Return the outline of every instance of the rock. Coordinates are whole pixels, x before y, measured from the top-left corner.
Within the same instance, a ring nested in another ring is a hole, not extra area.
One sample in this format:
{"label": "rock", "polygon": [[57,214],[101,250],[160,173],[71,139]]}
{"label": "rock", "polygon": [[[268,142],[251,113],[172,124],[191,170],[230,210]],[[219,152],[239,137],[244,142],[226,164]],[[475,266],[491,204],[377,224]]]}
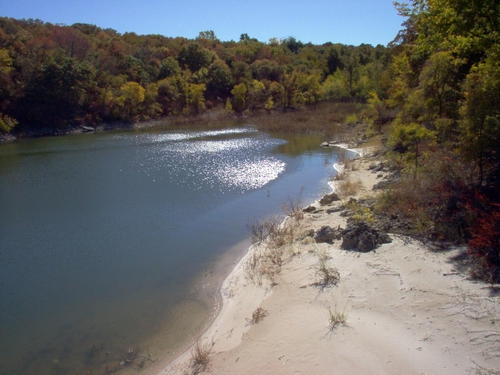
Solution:
{"label": "rock", "polygon": [[83,132],[95,132],[95,128],[88,126],[84,125],[80,125],[82,126],[80,127]]}
{"label": "rock", "polygon": [[339,196],[335,193],[331,193],[324,196],[320,201],[320,205],[326,205],[331,203],[335,201],[339,201],[340,200]]}
{"label": "rock", "polygon": [[298,238],[301,240],[303,240],[309,237],[314,237],[315,232],[314,231],[313,229],[309,229],[302,233],[302,235]]}
{"label": "rock", "polygon": [[392,241],[388,235],[377,230],[369,226],[368,224],[363,222],[359,223],[351,223],[346,229],[342,231],[342,237],[343,241],[340,248],[347,250],[355,250],[363,252],[371,251],[381,244],[385,243],[389,243]]}
{"label": "rock", "polygon": [[343,211],[344,209],[345,211],[345,206],[341,203],[333,207],[326,210],[327,213],[330,214]]}
{"label": "rock", "polygon": [[314,238],[317,243],[333,243],[335,239],[336,240],[337,240],[341,239],[342,235],[342,230],[340,227],[336,229],[333,228],[329,226],[324,226],[319,230],[317,231],[314,237]]}
{"label": "rock", "polygon": [[316,207],[315,207],[311,205],[312,206],[309,206],[303,209],[303,212],[307,213],[311,213],[315,211],[316,211]]}
{"label": "rock", "polygon": [[392,182],[387,180],[383,180],[378,182],[373,186],[372,190],[384,190],[389,188],[392,184]]}

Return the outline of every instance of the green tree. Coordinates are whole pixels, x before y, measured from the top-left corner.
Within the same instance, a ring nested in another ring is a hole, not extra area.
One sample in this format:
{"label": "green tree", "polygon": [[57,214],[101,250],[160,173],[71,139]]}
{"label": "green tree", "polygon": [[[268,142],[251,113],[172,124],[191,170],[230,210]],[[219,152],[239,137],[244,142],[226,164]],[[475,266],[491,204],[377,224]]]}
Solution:
{"label": "green tree", "polygon": [[208,67],[207,78],[207,97],[210,99],[215,99],[219,98],[224,99],[228,97],[231,89],[233,85],[233,81],[232,74],[230,69],[226,63],[220,59],[215,59],[213,63]]}
{"label": "green tree", "polygon": [[266,79],[271,81],[275,81],[279,82],[281,80],[283,73],[283,69],[278,62],[268,59],[261,59],[255,61],[251,66],[252,74],[254,78],[258,80],[262,80]]}
{"label": "green tree", "polygon": [[373,128],[376,132],[380,132],[384,121],[384,114],[386,110],[385,104],[379,97],[375,90],[369,93],[369,97],[367,101],[368,107],[365,113]]}
{"label": "green tree", "polygon": [[159,81],[158,82],[158,93],[157,100],[161,107],[164,115],[172,115],[177,114],[181,112],[184,106],[185,102],[183,93],[184,89],[185,83],[181,76],[172,76]]}
{"label": "green tree", "polygon": [[434,141],[435,137],[435,133],[432,131],[417,123],[412,123],[408,124],[401,124],[397,126],[392,134],[392,138],[391,142],[395,147],[404,152],[409,151],[414,163],[414,179],[417,178],[419,163],[420,151],[421,153],[420,145],[425,141]]}
{"label": "green tree", "polygon": [[465,100],[461,108],[462,120],[460,126],[460,149],[467,158],[476,162],[478,169],[478,182],[479,186],[483,185],[487,167],[494,168],[493,175],[499,176],[500,156],[499,150],[500,142],[500,64],[498,59],[493,56],[474,67],[468,75],[465,84]]}
{"label": "green tree", "polygon": [[161,64],[159,74],[157,78],[158,78],[158,80],[169,77],[177,75],[181,73],[181,68],[178,62],[174,57],[170,56],[166,58],[161,62]]}
{"label": "green tree", "polygon": [[250,69],[250,67],[246,62],[240,61],[234,61],[231,66],[232,76],[234,82],[237,83],[246,82],[252,79],[252,73]]}
{"label": "green tree", "polygon": [[412,78],[413,74],[408,55],[403,52],[394,56],[390,65],[390,73],[392,77],[392,84],[389,89],[387,103],[389,107],[393,108],[402,106],[407,98],[412,87]]}
{"label": "green tree", "polygon": [[187,68],[192,72],[196,72],[204,67],[207,68],[211,64],[214,59],[214,53],[206,48],[202,47],[199,43],[191,42],[180,51],[178,56],[178,60],[180,65]]}
{"label": "green tree", "polygon": [[328,75],[321,85],[320,92],[323,100],[341,100],[349,97],[348,79],[345,73],[338,69],[335,73]]}
{"label": "green tree", "polygon": [[457,103],[459,99],[459,92],[458,83],[459,79],[458,74],[461,62],[452,56],[450,52],[439,51],[431,55],[426,62],[420,75],[420,85],[424,92],[426,98],[425,105],[426,111],[433,115],[437,118],[441,117],[456,118],[458,108]]}
{"label": "green tree", "polygon": [[24,91],[24,95],[16,104],[17,109],[15,118],[19,119],[20,123],[32,129],[37,128],[65,128],[78,116],[83,114],[81,104],[86,93],[84,87],[90,72],[85,66],[70,58],[60,57],[61,58],[50,59],[40,67],[39,71],[35,73],[28,83]]}
{"label": "green tree", "polygon": [[298,41],[293,37],[287,37],[283,42],[283,44],[287,47],[289,51],[295,54],[297,54],[303,46],[303,43],[299,41]]}
{"label": "green tree", "polygon": [[247,86],[247,109],[253,110],[259,106],[263,106],[266,100],[266,91],[265,93],[266,87],[261,81],[253,79]]}
{"label": "green tree", "polygon": [[469,66],[485,57],[485,53],[491,48],[499,43],[500,37],[498,30],[500,30],[500,3],[495,0],[476,0],[472,1],[454,0],[428,0],[418,2],[425,4],[421,8],[416,25],[418,34],[417,41],[419,50],[427,56],[436,51],[442,50],[449,51],[459,58],[463,58],[469,61]]}

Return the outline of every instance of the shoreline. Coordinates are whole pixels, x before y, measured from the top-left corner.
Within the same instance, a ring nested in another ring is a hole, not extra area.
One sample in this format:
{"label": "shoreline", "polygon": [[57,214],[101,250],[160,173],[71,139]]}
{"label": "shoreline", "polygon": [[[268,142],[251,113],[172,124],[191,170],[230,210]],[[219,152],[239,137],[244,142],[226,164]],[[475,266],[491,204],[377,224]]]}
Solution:
{"label": "shoreline", "polygon": [[[176,374],[181,369],[187,366],[196,343],[206,340],[208,337],[216,335],[225,318],[222,314],[227,310],[226,314],[230,314],[231,309],[228,305],[228,301],[233,297],[231,290],[231,286],[235,281],[235,279],[239,279],[245,271],[245,265],[256,250],[258,245],[250,243],[242,255],[239,256],[239,261],[235,262],[233,267],[225,278],[219,274],[222,281],[217,290],[215,300],[215,304],[212,315],[209,319],[205,328],[200,334],[197,339],[184,350],[181,351],[181,354],[175,357],[163,368],[159,371],[147,371],[144,375],[159,375]],[[349,145],[342,143],[333,145],[333,147],[341,148],[346,150],[355,154],[354,158],[361,157],[363,150],[359,149],[349,148]],[[337,163],[332,166],[338,175],[343,171],[343,163]],[[267,294],[272,292],[272,285],[262,294],[260,299],[263,300],[267,297]],[[331,187],[331,192],[335,192],[335,187],[332,181],[327,184]],[[224,268],[219,262],[215,262],[218,266],[219,270]],[[288,218],[288,216],[283,219],[282,225],[285,225]],[[318,204],[321,197],[311,203]],[[249,238],[243,242],[249,242]],[[232,256],[233,260],[238,257]],[[232,248],[239,247],[237,245]],[[235,345],[233,343],[228,345]]]}
{"label": "shoreline", "polygon": [[[392,243],[383,245],[368,254],[341,250],[338,244],[319,244],[306,238],[296,239],[286,246],[283,264],[273,280],[262,279],[258,284],[248,277],[248,263],[266,244],[252,245],[224,280],[220,289],[221,306],[215,318],[197,341],[206,349],[208,364],[205,369],[191,367],[193,345],[159,371],[157,375],[196,373],[219,374],[242,373],[285,374],[290,372],[328,374],[335,367],[342,374],[356,373],[419,374],[423,372],[451,374],[472,372],[493,373],[500,365],[500,332],[494,324],[500,323],[499,294],[491,293],[485,285],[470,280],[454,266],[452,258],[460,256],[464,249],[456,248],[446,253],[437,253],[420,243],[404,237],[391,235]],[[357,167],[345,172],[339,163],[334,168],[361,182],[361,188],[356,197],[373,194],[371,189],[378,179],[368,167],[371,151],[364,149],[350,149],[360,155],[355,161]],[[335,208],[339,205],[335,202],[306,215],[298,230],[318,228],[323,225],[344,226],[345,220]],[[338,271],[341,277],[338,285],[320,290],[311,284],[317,276],[318,256],[324,256]],[[345,324],[329,330],[328,312],[342,310],[348,318]],[[265,313],[261,321],[251,323],[252,313],[261,308]],[[330,186],[335,191],[335,182]]]}
{"label": "shoreline", "polygon": [[[245,270],[245,265],[256,250],[258,245],[254,244],[250,244],[246,251],[235,264],[225,278],[221,276],[222,282],[217,290],[216,303],[212,316],[209,319],[205,328],[200,334],[198,338],[177,356],[172,359],[164,368],[159,371],[147,371],[146,375],[161,375],[176,374],[180,371],[184,374],[189,365],[191,355],[196,344],[201,341],[206,341],[208,337],[215,336],[226,318],[222,313],[230,314],[231,307],[228,306],[228,302],[233,296],[231,291],[231,285],[242,276]],[[329,146],[343,149],[354,154],[353,160],[362,157],[365,151],[359,148],[358,149],[352,148],[347,144],[343,143],[329,145]],[[344,172],[344,163],[340,162],[335,162],[332,167],[338,175]],[[272,285],[268,285],[267,290],[262,294],[258,300],[262,302],[272,290]],[[336,192],[335,181],[328,181],[332,192]],[[283,219],[282,225],[286,224],[288,216]],[[318,204],[321,197],[311,203]],[[238,345],[232,342],[228,346],[233,346]],[[216,262],[221,269],[219,262]],[[211,344],[213,346],[213,338]]]}
{"label": "shoreline", "polygon": [[[223,304],[223,297],[221,293],[222,286],[230,273],[237,268],[243,257],[245,257],[251,247],[249,239],[245,239],[231,246],[208,265],[200,275],[192,282],[191,287],[199,296],[202,303],[206,305],[209,313],[201,329],[199,334],[189,338],[186,338],[182,344],[172,350],[167,357],[157,359],[151,366],[145,368],[139,373],[145,375],[155,375],[162,371],[178,358],[184,354],[190,352],[194,342],[206,332],[214,323],[222,310]],[[209,291],[208,295],[199,291]]]}

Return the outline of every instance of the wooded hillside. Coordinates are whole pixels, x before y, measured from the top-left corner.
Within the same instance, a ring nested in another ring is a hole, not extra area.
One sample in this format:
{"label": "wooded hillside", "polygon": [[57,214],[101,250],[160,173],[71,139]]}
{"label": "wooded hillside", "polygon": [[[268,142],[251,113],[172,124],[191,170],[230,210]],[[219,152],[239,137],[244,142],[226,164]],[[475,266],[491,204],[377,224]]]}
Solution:
{"label": "wooded hillside", "polygon": [[390,66],[391,86],[381,106],[396,109],[397,115],[392,125],[389,144],[394,152],[392,159],[401,166],[403,173],[401,180],[386,197],[385,207],[391,214],[412,221],[412,230],[427,238],[450,241],[465,241],[469,243],[470,254],[476,256],[478,261],[478,272],[491,281],[500,279],[500,2],[493,0],[412,0],[410,4],[396,3],[397,9],[405,19],[404,28],[395,39]]}
{"label": "wooded hillside", "polygon": [[283,40],[274,40],[264,43],[243,34],[238,42],[218,40],[212,31],[201,32],[196,40],[130,33],[120,34],[115,31],[86,24],[75,24],[71,26],[55,25],[36,20],[19,20],[0,18],[0,118],[2,131],[28,132],[38,134],[51,133],[81,124],[94,125],[104,122],[132,122],[179,114],[199,113],[218,105],[237,113],[259,109],[285,109],[330,100],[366,99],[372,90],[383,97],[389,86],[389,80],[384,77],[389,60],[388,49],[382,46],[363,45],[356,47],[337,44],[314,45],[302,43],[291,37]]}

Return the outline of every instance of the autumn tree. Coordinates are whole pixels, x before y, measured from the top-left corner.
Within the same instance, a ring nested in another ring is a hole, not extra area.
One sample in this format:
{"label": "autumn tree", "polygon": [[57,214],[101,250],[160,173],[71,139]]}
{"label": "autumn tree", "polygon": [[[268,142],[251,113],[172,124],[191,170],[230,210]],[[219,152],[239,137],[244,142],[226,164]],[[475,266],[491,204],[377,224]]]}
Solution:
{"label": "autumn tree", "polygon": [[121,86],[119,91],[119,95],[115,99],[115,101],[118,106],[120,113],[121,119],[129,121],[134,120],[139,116],[140,112],[140,104],[144,102],[146,90],[138,82],[128,81]]}
{"label": "autumn tree", "polygon": [[371,89],[381,95],[385,95],[377,82],[387,62],[384,58],[384,49],[363,45],[358,47],[328,44],[320,46],[305,44],[291,36],[284,39],[272,38],[266,44],[243,33],[239,41],[220,41],[212,30],[202,31],[194,41],[182,37],[170,38],[159,35],[141,35],[131,32],[121,34],[114,30],[80,23],[70,26],[54,25],[38,20],[17,20],[0,17],[0,112],[4,119],[18,120],[17,131],[44,132],[48,133],[65,131],[82,124],[95,125],[101,122],[124,121],[137,121],[182,113],[196,113],[226,103],[229,97],[234,111],[283,109],[317,103],[322,100],[366,100]]}
{"label": "autumn tree", "polygon": [[239,113],[243,112],[247,105],[247,97],[248,89],[246,84],[244,83],[240,83],[236,85],[235,85],[231,91],[232,99],[232,109]]}
{"label": "autumn tree", "polygon": [[202,112],[205,108],[205,99],[204,94],[206,90],[206,84],[200,84],[188,83],[185,87],[185,93],[184,91],[185,99],[185,106],[183,110],[184,113],[189,114],[198,113]]}

